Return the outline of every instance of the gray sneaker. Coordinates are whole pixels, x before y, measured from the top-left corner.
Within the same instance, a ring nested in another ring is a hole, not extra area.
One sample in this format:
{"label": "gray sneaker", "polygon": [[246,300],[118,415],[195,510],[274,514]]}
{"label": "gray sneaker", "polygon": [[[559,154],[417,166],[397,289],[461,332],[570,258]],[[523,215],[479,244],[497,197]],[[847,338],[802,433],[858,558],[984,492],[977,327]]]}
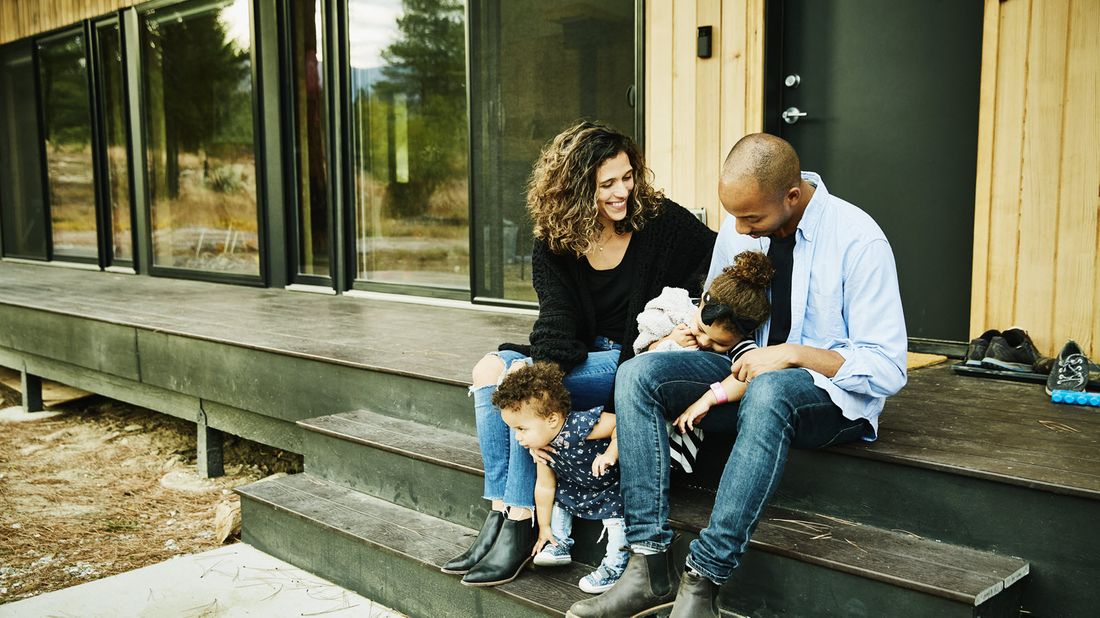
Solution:
{"label": "gray sneaker", "polygon": [[1002,335],[1001,331],[997,330],[987,330],[983,334],[969,342],[966,356],[965,365],[970,366],[980,366],[985,357],[991,341],[994,337],[998,337]]}
{"label": "gray sneaker", "polygon": [[1019,372],[1032,372],[1035,364],[1040,358],[1039,354],[1026,331],[1016,328],[1004,331],[1000,336],[993,336],[980,365],[986,368]]}
{"label": "gray sneaker", "polygon": [[1054,390],[1085,391],[1089,378],[1089,361],[1075,341],[1069,339],[1055,360],[1046,384],[1045,391],[1050,396]]}

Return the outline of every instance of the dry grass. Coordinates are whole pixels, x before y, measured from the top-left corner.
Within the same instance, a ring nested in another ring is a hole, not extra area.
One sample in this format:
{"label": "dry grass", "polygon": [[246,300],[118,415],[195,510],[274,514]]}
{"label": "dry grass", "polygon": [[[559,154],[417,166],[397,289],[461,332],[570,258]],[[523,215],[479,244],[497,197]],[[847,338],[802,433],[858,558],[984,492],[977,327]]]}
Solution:
{"label": "dry grass", "polygon": [[[195,426],[191,423],[103,398],[95,397],[71,404],[61,416],[30,422],[0,424],[5,437],[0,443],[0,604],[153,564],[181,554],[205,551],[220,545],[214,534],[214,511],[220,503],[238,500],[230,489],[276,472],[294,472],[301,469],[301,457],[239,439],[226,438],[226,477],[207,481],[195,475]],[[17,403],[17,396],[2,387],[5,407]]]}

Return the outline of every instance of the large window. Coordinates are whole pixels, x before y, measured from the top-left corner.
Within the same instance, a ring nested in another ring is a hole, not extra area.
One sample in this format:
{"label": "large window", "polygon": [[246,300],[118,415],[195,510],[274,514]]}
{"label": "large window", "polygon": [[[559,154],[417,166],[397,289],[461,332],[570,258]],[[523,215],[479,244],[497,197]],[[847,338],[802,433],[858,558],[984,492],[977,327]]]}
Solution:
{"label": "large window", "polygon": [[351,111],[352,177],[354,202],[356,278],[368,282],[422,286],[466,291],[469,287],[468,161],[466,83],[465,6],[461,0],[348,0]]}
{"label": "large window", "polygon": [[3,256],[46,260],[48,256],[48,225],[43,193],[41,170],[41,144],[38,127],[32,46],[25,42],[0,47],[0,209]]}
{"label": "large window", "polygon": [[506,2],[477,2],[472,13],[471,82],[473,86],[473,166],[476,255],[475,296],[521,300],[536,300],[530,281],[531,226],[525,208],[525,188],[532,166],[543,144],[579,118],[598,119],[632,135],[636,120],[630,97],[635,75],[634,0],[608,0],[598,3],[561,3],[538,0],[510,0]]}
{"label": "large window", "polygon": [[83,31],[78,30],[38,41],[39,78],[47,169],[47,183],[54,258],[98,259],[90,102],[85,46]]}
{"label": "large window", "polygon": [[118,22],[113,21],[99,25],[95,29],[98,47],[100,114],[102,118],[106,199],[110,225],[110,242],[112,263],[132,263],[133,258],[129,186],[129,166],[124,98],[121,40]]}
{"label": "large window", "polygon": [[[294,95],[292,99],[295,136],[294,134],[296,172],[289,183],[296,193],[296,220],[297,240],[294,245],[298,275],[330,277],[330,211],[328,199],[328,172],[326,142],[327,123],[324,78],[325,61],[322,10],[322,0],[290,2],[292,84]],[[309,280],[300,276],[298,280]]]}
{"label": "large window", "polygon": [[141,14],[146,173],[150,201],[154,266],[248,275],[260,274],[255,150],[254,143],[249,0],[189,2],[149,11]]}

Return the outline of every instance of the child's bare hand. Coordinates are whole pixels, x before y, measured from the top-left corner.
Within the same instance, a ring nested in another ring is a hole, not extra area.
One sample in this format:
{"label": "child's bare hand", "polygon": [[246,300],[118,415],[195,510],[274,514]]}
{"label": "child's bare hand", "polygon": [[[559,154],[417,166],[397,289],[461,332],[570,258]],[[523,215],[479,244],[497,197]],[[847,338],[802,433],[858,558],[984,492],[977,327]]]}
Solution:
{"label": "child's bare hand", "polygon": [[548,526],[544,528],[540,527],[539,537],[531,553],[532,556],[536,555],[547,543],[553,546],[557,546],[558,542],[552,533],[550,527]]}
{"label": "child's bare hand", "polygon": [[536,464],[540,463],[548,465],[553,461],[552,455],[557,453],[556,449],[549,446],[544,446],[542,447],[528,449],[532,458]]}
{"label": "child's bare hand", "polygon": [[700,421],[708,414],[710,407],[703,397],[689,406],[672,424],[683,434],[694,429],[695,425]]}
{"label": "child's bare hand", "polygon": [[681,323],[675,327],[668,337],[682,347],[692,349],[698,349],[699,347],[692,329],[686,323]]}
{"label": "child's bare hand", "polygon": [[592,474],[596,477],[602,477],[617,461],[617,456],[605,452],[596,456],[592,464]]}

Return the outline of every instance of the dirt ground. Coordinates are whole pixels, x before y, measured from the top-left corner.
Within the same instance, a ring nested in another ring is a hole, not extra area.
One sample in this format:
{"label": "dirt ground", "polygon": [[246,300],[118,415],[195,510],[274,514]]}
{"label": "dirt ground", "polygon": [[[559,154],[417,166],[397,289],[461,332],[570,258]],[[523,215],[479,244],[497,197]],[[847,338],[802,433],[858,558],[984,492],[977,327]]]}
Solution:
{"label": "dirt ground", "polygon": [[[224,478],[202,480],[195,471],[196,441],[195,424],[95,395],[57,408],[62,414],[38,420],[11,422],[0,418],[0,604],[158,563],[177,555],[206,551],[221,545],[214,516],[221,506],[224,535],[225,513],[239,507],[239,499],[230,489],[276,473],[300,472],[302,457],[227,435]],[[0,409],[19,405],[19,394],[0,385]],[[225,543],[237,542],[233,535]]]}

